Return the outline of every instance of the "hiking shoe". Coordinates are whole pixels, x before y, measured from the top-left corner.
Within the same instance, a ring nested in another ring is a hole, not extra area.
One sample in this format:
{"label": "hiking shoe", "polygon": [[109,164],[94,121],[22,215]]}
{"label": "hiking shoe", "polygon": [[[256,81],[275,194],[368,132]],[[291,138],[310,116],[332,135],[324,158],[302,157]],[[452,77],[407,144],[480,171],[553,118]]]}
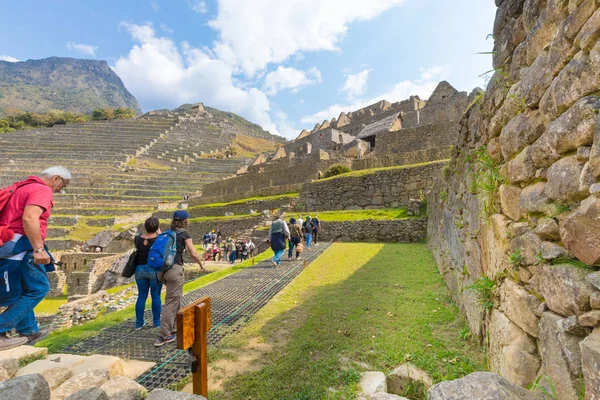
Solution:
{"label": "hiking shoe", "polygon": [[138,331],[142,329],[147,326],[147,323],[144,321],[143,325],[139,327],[135,327],[135,331]]}
{"label": "hiking shoe", "polygon": [[26,344],[28,340],[26,337],[14,337],[12,338],[8,337],[6,333],[1,333],[0,336],[0,351],[10,349],[21,346]]}
{"label": "hiking shoe", "polygon": [[164,345],[175,341],[176,340],[176,336],[177,335],[173,334],[165,338],[158,337],[155,343],[153,344],[157,347],[160,347]]}
{"label": "hiking shoe", "polygon": [[277,267],[278,267],[278,265],[275,260],[271,259],[271,262],[274,268]]}
{"label": "hiking shoe", "polygon": [[49,333],[49,329],[47,328],[43,328],[45,329],[39,329],[37,333],[31,334],[28,335],[19,333],[19,337],[27,339],[27,343],[28,345],[32,345],[41,340],[47,337]]}

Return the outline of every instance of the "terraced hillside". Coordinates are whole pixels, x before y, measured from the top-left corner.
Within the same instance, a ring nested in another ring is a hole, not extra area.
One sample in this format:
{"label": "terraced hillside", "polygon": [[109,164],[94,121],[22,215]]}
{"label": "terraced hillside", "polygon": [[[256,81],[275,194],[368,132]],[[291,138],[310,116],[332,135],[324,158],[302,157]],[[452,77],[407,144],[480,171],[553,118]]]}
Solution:
{"label": "terraced hillside", "polygon": [[[138,213],[149,213],[157,209],[174,209],[186,194],[192,196],[200,193],[202,185],[234,174],[259,151],[273,150],[282,139],[276,141],[265,131],[261,138],[256,132],[248,132],[224,119],[204,112],[200,114],[166,113],[146,116],[133,120],[97,121],[80,124],[71,124],[0,135],[0,186],[5,186],[16,180],[41,171],[50,165],[65,165],[75,175],[66,195],[55,195],[55,204],[52,237],[65,237],[83,219],[88,226],[103,227],[108,217],[127,216]],[[246,145],[243,152],[232,150],[240,141]],[[85,239],[85,235],[76,235],[79,240]]]}

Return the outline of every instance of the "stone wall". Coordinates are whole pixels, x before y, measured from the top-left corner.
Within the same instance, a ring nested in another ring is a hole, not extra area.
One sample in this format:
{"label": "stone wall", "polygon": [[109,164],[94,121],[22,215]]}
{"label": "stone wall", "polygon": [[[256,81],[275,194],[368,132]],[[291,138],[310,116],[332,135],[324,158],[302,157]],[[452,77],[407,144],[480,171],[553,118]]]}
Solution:
{"label": "stone wall", "polygon": [[[243,215],[261,211],[288,207],[292,204],[294,204],[296,199],[293,197],[283,197],[275,199],[261,200],[260,199],[248,201],[243,203],[216,207],[204,207],[200,206],[187,209],[192,218],[198,217],[215,216],[223,216],[228,213],[233,214],[238,214]],[[173,214],[170,212],[169,217]]]}
{"label": "stone wall", "polygon": [[242,198],[259,197],[264,197],[280,195],[292,193],[299,193],[302,189],[304,183],[298,183],[294,184],[276,186],[253,190],[242,193],[235,193],[223,195],[212,195],[208,196],[211,193],[207,192],[206,198],[205,195],[198,199],[198,204],[207,204],[227,202],[238,200]]}
{"label": "stone wall", "polygon": [[376,143],[375,147],[377,156],[400,153],[411,152],[419,150],[452,146],[456,141],[460,126],[458,121],[447,121],[445,122],[427,125],[421,125],[415,128],[403,129],[399,131],[382,133],[376,136]]}
{"label": "stone wall", "polygon": [[383,155],[374,157],[368,157],[360,159],[354,159],[352,162],[352,170],[358,170],[378,168],[416,164],[439,160],[446,160],[450,159],[452,151],[451,145],[446,147],[432,148],[401,153]]}
{"label": "stone wall", "polygon": [[[460,135],[448,171],[432,191],[428,203],[429,220],[428,227],[429,242],[439,268],[457,302],[466,315],[472,332],[488,344],[491,368],[516,384],[527,386],[542,374],[552,380],[559,399],[578,399],[585,384],[586,399],[600,398],[600,273],[585,265],[600,265],[600,201],[598,197],[600,172],[600,126],[598,113],[600,109],[600,3],[595,0],[495,0],[499,6],[493,33],[495,39],[494,64],[496,71],[483,97],[473,104],[462,119]],[[481,283],[489,289],[473,290],[473,283]]]}
{"label": "stone wall", "polygon": [[[262,215],[258,214],[256,216],[240,218],[233,217],[226,219],[221,219],[205,221],[191,222],[189,225],[188,229],[193,239],[195,244],[200,244],[205,233],[213,230],[219,229],[224,237],[232,236],[234,233],[239,236],[242,232],[250,229],[259,224],[264,220]],[[163,231],[169,229],[170,224],[161,224],[161,228]]]}
{"label": "stone wall", "polygon": [[334,240],[345,242],[400,242],[405,243],[414,242],[418,242],[425,239],[426,233],[427,220],[423,218],[421,219],[395,220],[375,220],[343,221],[337,222],[335,221],[323,222],[323,229],[319,237],[322,241]]}
{"label": "stone wall", "polygon": [[417,198],[427,193],[434,183],[441,175],[441,170],[446,162],[434,162],[429,164],[413,167],[398,167],[387,169],[377,170],[357,176],[342,176],[317,181],[304,185],[299,201],[305,205],[307,211],[357,209],[407,206],[411,198]]}

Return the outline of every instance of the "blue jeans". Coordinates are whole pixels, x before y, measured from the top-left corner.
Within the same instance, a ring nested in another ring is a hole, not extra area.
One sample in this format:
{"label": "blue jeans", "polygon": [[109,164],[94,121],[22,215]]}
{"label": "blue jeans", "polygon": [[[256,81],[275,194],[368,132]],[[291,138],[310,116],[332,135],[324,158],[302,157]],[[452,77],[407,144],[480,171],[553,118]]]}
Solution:
{"label": "blue jeans", "polygon": [[300,244],[301,239],[302,238],[293,236],[289,241],[289,247],[288,254],[288,258],[292,259],[293,251],[294,247],[298,245],[299,242]]}
{"label": "blue jeans", "polygon": [[[37,333],[39,329],[34,313],[34,309],[50,290],[49,281],[44,266],[40,266],[33,263],[33,256],[29,252],[20,263],[22,275],[21,274],[20,284],[22,292],[18,300],[9,306],[4,312],[0,314],[0,333],[8,332],[14,327],[19,333],[28,335]],[[10,262],[10,260],[3,260],[2,262]]]}
{"label": "blue jeans", "polygon": [[232,252],[231,250],[230,258],[230,262],[233,263],[236,261],[237,251],[238,250],[233,250]]}
{"label": "blue jeans", "polygon": [[305,237],[306,245],[307,248],[310,248],[311,240],[312,236],[313,235],[309,233],[305,233]]}
{"label": "blue jeans", "polygon": [[278,266],[281,262],[281,256],[283,255],[284,251],[284,249],[280,249],[282,250],[274,250],[274,255],[273,260]]}
{"label": "blue jeans", "polygon": [[136,322],[135,327],[138,328],[142,327],[144,323],[144,315],[145,305],[148,295],[149,290],[151,294],[152,303],[153,325],[156,327],[160,326],[161,304],[161,300],[160,296],[162,286],[161,282],[157,280],[156,272],[146,265],[138,265],[136,268],[135,277],[138,290],[138,297],[136,303]]}

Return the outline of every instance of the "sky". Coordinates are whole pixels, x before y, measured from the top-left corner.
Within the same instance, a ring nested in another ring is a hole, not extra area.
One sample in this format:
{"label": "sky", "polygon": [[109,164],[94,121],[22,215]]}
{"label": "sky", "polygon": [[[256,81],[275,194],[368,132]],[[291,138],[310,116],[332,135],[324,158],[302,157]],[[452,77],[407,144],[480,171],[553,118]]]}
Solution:
{"label": "sky", "polygon": [[485,79],[480,76],[491,69],[491,56],[477,53],[492,51],[493,40],[488,37],[492,30],[496,9],[493,0],[136,0],[44,0],[18,1],[0,0],[4,16],[0,34],[0,59],[7,61],[38,59],[54,56],[106,60],[139,102],[144,112],[154,109],[175,108],[184,103],[202,102],[206,105],[238,114],[274,133],[293,139],[304,129],[311,130],[316,124],[383,99],[393,102],[403,100],[414,94],[427,99],[439,81],[446,80],[459,90],[469,92],[476,87],[485,87]]}

